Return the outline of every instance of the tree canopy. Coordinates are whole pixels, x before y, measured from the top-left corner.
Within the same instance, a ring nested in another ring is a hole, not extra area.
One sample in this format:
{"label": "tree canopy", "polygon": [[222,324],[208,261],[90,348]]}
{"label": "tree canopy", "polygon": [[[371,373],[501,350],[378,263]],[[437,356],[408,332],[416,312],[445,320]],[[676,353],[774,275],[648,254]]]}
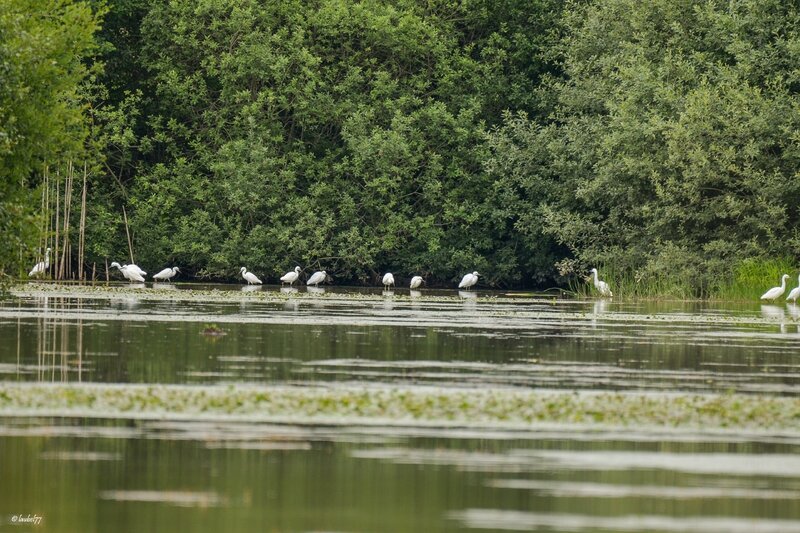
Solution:
{"label": "tree canopy", "polygon": [[[2,28],[38,22],[19,13],[56,10],[40,30],[54,39],[26,45],[36,59],[5,68],[28,69],[26,85],[4,84],[0,98],[0,163],[15,175],[16,204],[29,217],[36,200],[29,197],[40,165],[74,146],[85,146],[90,122],[92,146],[98,147],[88,201],[87,246],[89,262],[129,255],[122,210],[126,211],[136,261],[159,266],[174,263],[198,278],[233,279],[242,264],[271,280],[296,265],[326,269],[341,281],[374,283],[387,270],[447,283],[476,268],[491,286],[559,285],[597,265],[614,281],[666,284],[682,294],[708,294],[743,261],[776,257],[797,260],[798,181],[798,5],[779,1],[660,0],[508,1],[331,0],[268,2],[252,0],[109,0],[104,4],[2,0],[17,10],[0,16]],[[37,32],[2,32],[2,55]],[[20,223],[11,233],[30,243]],[[21,244],[16,241],[1,253],[9,258]],[[54,77],[53,83],[34,83],[35,76]],[[42,138],[28,146],[15,139]],[[17,120],[31,131],[17,134]]]}
{"label": "tree canopy", "polygon": [[546,234],[570,249],[569,260],[561,265],[565,271],[601,264],[640,282],[657,279],[696,294],[708,294],[738,262],[748,258],[781,257],[797,258],[798,242],[796,231],[800,203],[798,83],[800,50],[798,5],[777,0],[728,2],[604,0],[571,5],[562,22],[560,40],[554,50],[564,75],[549,79],[545,86],[553,108],[546,121],[509,114],[503,127],[492,134],[492,170],[517,190],[522,212],[521,232],[538,238]]}
{"label": "tree canopy", "polygon": [[86,85],[94,69],[86,60],[98,49],[95,37],[103,9],[94,9],[85,2],[69,2],[50,0],[0,0],[0,237],[0,274],[17,274],[22,258],[28,258],[39,235],[35,209],[40,205],[32,193],[39,184],[43,166],[64,157],[79,157],[84,150],[88,131],[84,108],[87,103]]}

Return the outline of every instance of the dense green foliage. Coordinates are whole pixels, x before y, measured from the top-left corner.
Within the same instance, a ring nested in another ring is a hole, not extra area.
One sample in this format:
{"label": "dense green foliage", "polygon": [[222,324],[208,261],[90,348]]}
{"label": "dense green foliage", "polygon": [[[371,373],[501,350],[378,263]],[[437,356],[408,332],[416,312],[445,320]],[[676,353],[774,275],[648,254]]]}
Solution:
{"label": "dense green foliage", "polygon": [[[325,0],[317,2],[185,1],[139,3],[119,25],[137,25],[141,44],[128,66],[146,73],[122,94],[129,112],[109,122],[118,140],[110,164],[125,185],[122,198],[129,205],[136,258],[142,264],[177,263],[199,276],[234,277],[242,264],[272,280],[297,264],[310,268],[323,267],[340,279],[372,282],[383,269],[447,280],[477,268],[489,272],[491,282],[518,281],[520,268],[534,255],[520,243],[490,177],[482,169],[486,126],[500,121],[502,109],[535,109],[535,87],[547,65],[536,57],[557,14],[549,2],[406,2]],[[110,225],[101,233],[115,236],[118,245],[104,248],[124,257],[125,245],[115,220],[103,217]],[[122,196],[111,188],[107,197]]]}
{"label": "dense green foliage", "polygon": [[[448,282],[475,268],[486,275],[484,282],[495,286],[565,284],[597,265],[619,294],[658,292],[679,296],[719,294],[756,275],[758,265],[792,264],[798,257],[799,157],[800,7],[780,0],[701,1],[679,0],[507,1],[321,0],[307,2],[110,0],[100,36],[106,69],[92,87],[96,143],[103,148],[104,171],[92,175],[87,228],[88,262],[127,258],[128,248],[121,209],[128,213],[135,260],[150,269],[174,263],[193,276],[231,279],[243,264],[271,282],[295,265],[325,268],[341,281],[375,282],[380,271],[391,270],[401,279],[420,273],[433,282]],[[94,28],[92,16],[83,3],[56,3],[62,11],[84,13],[69,29],[81,33],[62,54],[69,59],[54,91],[76,86],[88,67],[74,68],[86,55]],[[26,176],[60,148],[47,141],[34,153],[14,150],[16,176]],[[83,139],[64,128],[81,128],[79,108],[61,105],[77,115],[47,133],[54,139]],[[0,111],[38,105],[35,98],[1,106]],[[31,188],[18,178],[20,195]],[[10,2],[32,10],[37,3]]]}
{"label": "dense green foliage", "polygon": [[94,33],[98,30],[100,10],[92,10],[87,3],[38,0],[0,0],[0,278],[5,274],[16,274],[33,255],[33,248],[39,236],[35,207],[39,206],[38,196],[33,194],[41,176],[43,166],[62,158],[82,158],[88,130],[84,109],[86,84],[93,70],[83,60],[95,50]]}
{"label": "dense green foliage", "polygon": [[575,6],[566,16],[558,52],[565,76],[548,83],[553,109],[548,124],[519,115],[509,116],[503,129],[493,136],[493,170],[517,188],[527,216],[519,222],[525,235],[550,235],[569,248],[573,259],[561,264],[566,272],[596,264],[606,265],[606,273],[629,292],[655,286],[659,292],[685,296],[717,293],[742,260],[775,257],[797,258],[800,242],[796,233],[800,195],[798,176],[800,129],[797,92],[800,87],[799,6],[778,0],[725,2],[606,0]]}

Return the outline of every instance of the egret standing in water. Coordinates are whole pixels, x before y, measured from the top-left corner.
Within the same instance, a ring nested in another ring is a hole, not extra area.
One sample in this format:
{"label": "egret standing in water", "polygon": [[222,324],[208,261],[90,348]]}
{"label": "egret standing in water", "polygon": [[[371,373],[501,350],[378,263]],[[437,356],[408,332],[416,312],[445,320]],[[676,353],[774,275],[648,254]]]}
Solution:
{"label": "egret standing in water", "polygon": [[44,261],[38,263],[34,265],[32,269],[29,273],[29,277],[38,276],[45,273],[49,268],[49,259],[51,248],[48,247],[46,250],[45,257]]}
{"label": "egret standing in water", "polygon": [[318,271],[313,274],[307,281],[307,286],[317,286],[321,283],[325,281],[328,277],[326,271]]}
{"label": "egret standing in water", "polygon": [[166,268],[156,274],[152,276],[154,280],[159,281],[169,281],[179,272],[180,272],[178,267],[174,267],[170,268]]}
{"label": "egret standing in water", "polygon": [[142,283],[146,281],[143,277],[143,273],[139,267],[135,265],[126,265],[120,266],[120,264],[116,262],[112,262],[110,266],[115,267],[119,270],[126,279],[132,282],[140,282]]}
{"label": "egret standing in water", "polygon": [[597,268],[593,268],[591,271],[593,275],[593,282],[595,287],[601,296],[608,297],[614,296],[609,286],[605,281],[599,280]]}
{"label": "egret standing in water", "polygon": [[786,282],[789,278],[789,274],[784,274],[781,279],[781,285],[777,287],[773,287],[763,294],[760,299],[765,300],[773,301],[783,295],[785,291],[786,286]]}
{"label": "egret standing in water", "polygon": [[414,276],[411,280],[410,285],[410,289],[416,289],[421,286],[421,285],[424,281],[422,277],[420,276]]}
{"label": "egret standing in water", "polygon": [[247,271],[246,267],[241,267],[240,272],[242,276],[248,283],[248,285],[253,284],[262,284],[262,281],[256,276],[252,273]]}
{"label": "egret standing in water", "polygon": [[384,287],[388,290],[389,288],[395,284],[395,281],[392,273],[387,273],[383,276],[382,281],[382,283]]}
{"label": "egret standing in water", "polygon": [[299,277],[301,269],[299,266],[296,266],[294,271],[289,272],[280,278],[281,284],[287,283],[291,286]]}
{"label": "egret standing in water", "polygon": [[463,288],[468,289],[472,287],[477,284],[479,275],[478,271],[474,271],[474,272],[466,274],[462,279],[458,286],[459,289]]}
{"label": "egret standing in water", "polygon": [[129,264],[127,265],[123,265],[122,268],[126,268],[132,270],[130,271],[135,272],[139,274],[139,276],[145,276],[147,273],[141,269],[141,268],[134,264]]}
{"label": "egret standing in water", "polygon": [[798,282],[799,286],[795,288],[791,291],[786,299],[787,301],[791,301],[795,303],[797,302],[798,298],[800,298],[800,276],[798,276]]}

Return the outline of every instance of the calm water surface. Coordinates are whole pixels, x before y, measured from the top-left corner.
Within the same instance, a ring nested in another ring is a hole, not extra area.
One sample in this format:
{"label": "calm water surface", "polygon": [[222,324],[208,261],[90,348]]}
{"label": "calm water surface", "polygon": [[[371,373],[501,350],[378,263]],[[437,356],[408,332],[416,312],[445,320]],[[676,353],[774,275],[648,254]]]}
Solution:
{"label": "calm water surface", "polygon": [[[795,435],[672,433],[646,429],[611,434],[589,429],[516,431],[407,428],[291,426],[221,422],[0,417],[0,531],[446,531],[471,530],[614,531],[800,531],[800,441]],[[781,305],[570,301],[457,298],[433,301],[398,290],[375,299],[355,301],[332,297],[330,288],[323,299],[289,298],[279,302],[238,302],[150,301],[133,296],[121,298],[30,297],[0,302],[0,381],[209,384],[213,383],[422,385],[445,387],[495,387],[798,394],[800,385],[798,309]],[[200,332],[212,322],[225,331],[225,336],[205,336]],[[38,526],[15,523],[13,517],[42,516]]]}

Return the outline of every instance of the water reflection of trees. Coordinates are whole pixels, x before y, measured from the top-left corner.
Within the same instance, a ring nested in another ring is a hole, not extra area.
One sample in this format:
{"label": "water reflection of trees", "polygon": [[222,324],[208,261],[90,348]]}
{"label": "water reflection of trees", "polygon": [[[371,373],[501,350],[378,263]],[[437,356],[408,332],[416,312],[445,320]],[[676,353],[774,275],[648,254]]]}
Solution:
{"label": "water reflection of trees", "polygon": [[[51,309],[60,309],[67,305],[65,298],[49,297],[42,297],[34,299],[41,312],[36,321],[36,359],[35,372],[37,381],[64,382],[74,379],[79,382],[83,380],[84,330],[84,320],[80,318],[72,320],[50,314]],[[17,318],[17,377],[26,368],[22,363],[23,354],[21,342],[22,318]],[[69,305],[80,311],[83,307],[83,300],[70,300]]]}

